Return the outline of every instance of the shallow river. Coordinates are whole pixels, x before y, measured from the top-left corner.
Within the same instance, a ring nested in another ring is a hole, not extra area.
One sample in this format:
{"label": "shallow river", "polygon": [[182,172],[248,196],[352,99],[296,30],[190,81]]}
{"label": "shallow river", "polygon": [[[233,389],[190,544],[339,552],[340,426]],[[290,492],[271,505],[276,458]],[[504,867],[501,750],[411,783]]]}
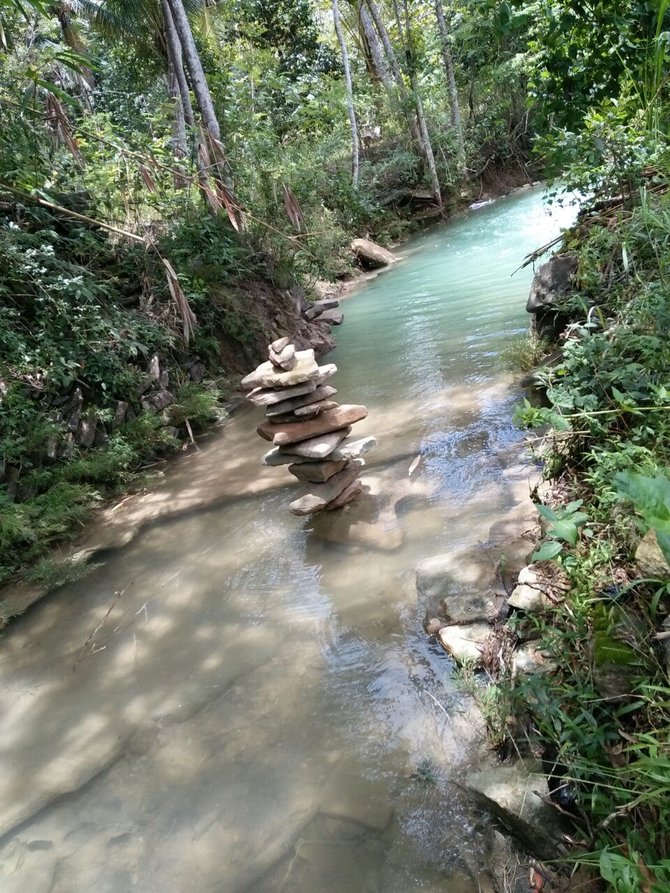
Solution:
{"label": "shallow river", "polygon": [[373,495],[354,511],[307,523],[286,512],[291,490],[285,469],[261,469],[263,442],[253,434],[259,412],[242,410],[195,453],[174,463],[152,493],[117,509],[116,525],[129,531],[127,546],[107,553],[90,576],[39,604],[4,633],[0,645],[0,757],[0,890],[4,893],[206,893],[343,893],[476,892],[480,842],[476,815],[450,784],[472,757],[473,721],[450,679],[452,665],[421,631],[426,607],[417,604],[413,574],[419,559],[449,551],[456,556],[488,540],[490,525],[528,492],[510,414],[519,396],[501,365],[500,350],[528,326],[524,305],[532,272],[512,273],[529,251],[552,238],[573,212],[546,213],[539,190],[518,193],[423,234],[403,248],[408,259],[364,286],[344,303],[345,323],[337,332],[338,400],[368,404],[369,417],[355,432],[375,434],[381,443],[365,469]]}

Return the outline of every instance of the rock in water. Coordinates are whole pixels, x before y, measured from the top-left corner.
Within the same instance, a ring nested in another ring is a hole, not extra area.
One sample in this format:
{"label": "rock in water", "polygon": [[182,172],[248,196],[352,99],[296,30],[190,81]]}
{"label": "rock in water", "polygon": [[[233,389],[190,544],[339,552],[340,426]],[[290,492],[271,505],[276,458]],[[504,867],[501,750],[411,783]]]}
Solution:
{"label": "rock in water", "polygon": [[452,625],[443,627],[439,632],[439,638],[442,645],[449,655],[458,663],[471,663],[478,667],[483,666],[483,648],[491,633],[491,627],[487,624],[479,623],[464,625]]}
{"label": "rock in water", "polygon": [[311,461],[310,459],[288,454],[282,451],[279,447],[275,447],[263,456],[262,464],[271,467],[301,463],[306,463]]}
{"label": "rock in water", "polygon": [[304,461],[299,464],[289,466],[288,470],[292,474],[301,482],[323,483],[327,481],[335,474],[343,470],[346,464],[345,460],[331,461],[316,462]]}
{"label": "rock in water", "polygon": [[330,458],[334,460],[359,458],[365,454],[371,449],[376,446],[378,442],[375,437],[369,436],[358,440],[343,442],[334,452]]}
{"label": "rock in water", "polygon": [[318,318],[318,322],[325,322],[331,325],[341,325],[344,319],[343,313],[341,311],[333,309],[333,310],[324,311]]}
{"label": "rock in water", "polygon": [[328,399],[338,393],[335,388],[328,385],[320,385],[311,392],[302,396],[297,396],[290,399],[284,399],[268,406],[265,414],[269,417],[285,414],[315,403]]}
{"label": "rock in water", "polygon": [[[289,505],[291,513],[303,516],[327,509],[333,510],[344,506],[357,497],[364,488],[357,477],[365,463],[360,456],[377,442],[372,438],[365,438],[349,444],[336,460],[328,459],[351,432],[351,425],[367,417],[367,408],[360,405],[339,405],[331,399],[337,389],[324,384],[338,369],[333,363],[318,367],[313,350],[297,351],[288,338],[279,338],[267,347],[269,360],[243,379],[241,386],[249,391],[248,398],[253,405],[266,407],[266,420],[257,427],[258,434],[276,445],[262,458],[265,466],[290,465],[289,472],[303,483],[301,495]],[[339,324],[343,315],[335,309],[337,301],[327,305],[313,308],[313,313],[324,317],[324,323]]]}
{"label": "rock in water", "polygon": [[339,404],[331,400],[323,400],[298,409],[293,412],[280,415],[273,415],[268,417],[271,423],[275,425],[293,424],[297,422],[303,422],[314,418],[325,411],[337,408]]}
{"label": "rock in water", "polygon": [[296,424],[275,425],[267,421],[258,426],[257,431],[262,438],[270,440],[277,446],[285,446],[322,435],[337,430],[361,420],[367,416],[367,408],[361,405],[343,405],[334,409],[328,410],[322,413],[314,419]]}
{"label": "rock in water", "polygon": [[289,455],[295,455],[310,459],[322,460],[329,456],[342,440],[351,433],[351,427],[347,427],[322,436],[303,441],[286,447],[281,448],[280,452]]}
{"label": "rock in water", "polygon": [[354,500],[362,492],[363,486],[360,480],[356,480],[344,490],[343,490],[341,494],[325,506],[325,511],[332,511],[344,507]]}
{"label": "rock in water", "polygon": [[397,258],[388,250],[370,240],[364,239],[355,239],[351,246],[354,253],[365,266],[375,269],[388,266],[396,262]]}
{"label": "rock in water", "polygon": [[310,381],[303,384],[290,388],[276,389],[256,388],[247,395],[247,399],[256,406],[264,406],[275,405],[281,402],[288,402],[288,400],[311,394],[317,389],[317,383],[314,381]]}
{"label": "rock in water", "polygon": [[289,510],[295,515],[308,515],[322,510],[329,503],[336,499],[356,480],[364,463],[362,459],[352,460],[344,469],[333,476],[327,482],[320,484],[311,484],[302,496],[290,503]]}
{"label": "rock in water", "polygon": [[255,370],[244,378],[241,383],[241,388],[249,390],[257,388],[279,388],[296,386],[319,379],[320,369],[315,359],[314,350],[310,350],[295,352],[295,367],[288,371],[277,371],[270,361],[262,364]]}

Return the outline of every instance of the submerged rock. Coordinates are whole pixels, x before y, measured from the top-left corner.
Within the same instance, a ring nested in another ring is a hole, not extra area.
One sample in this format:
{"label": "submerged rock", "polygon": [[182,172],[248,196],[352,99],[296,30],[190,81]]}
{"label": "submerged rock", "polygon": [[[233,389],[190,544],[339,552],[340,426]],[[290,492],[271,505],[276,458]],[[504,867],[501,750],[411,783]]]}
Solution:
{"label": "submerged rock", "polygon": [[338,472],[323,483],[314,483],[305,488],[301,496],[290,503],[289,509],[293,514],[300,515],[312,514],[322,510],[330,503],[337,499],[357,478],[365,461],[360,459],[351,461],[343,470]]}
{"label": "submerged rock", "polygon": [[483,653],[485,645],[491,634],[491,627],[483,622],[464,625],[451,625],[443,627],[439,632],[439,639],[446,652],[458,663],[466,663],[479,667],[483,666]]}

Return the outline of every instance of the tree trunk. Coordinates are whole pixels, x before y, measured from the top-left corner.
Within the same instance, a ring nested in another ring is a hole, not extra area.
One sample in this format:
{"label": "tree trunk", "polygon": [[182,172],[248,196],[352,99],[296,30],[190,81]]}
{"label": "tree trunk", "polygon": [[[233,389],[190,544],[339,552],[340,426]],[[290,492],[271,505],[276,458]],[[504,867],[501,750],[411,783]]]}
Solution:
{"label": "tree trunk", "polygon": [[456,135],[459,163],[459,168],[465,173],[466,160],[464,138],[458,94],[455,77],[453,59],[449,42],[449,37],[443,7],[442,0],[435,0],[435,11],[440,35],[442,56],[446,75],[450,101],[451,123]]}
{"label": "tree trunk", "polygon": [[[411,31],[411,22],[409,13],[408,0],[404,0],[405,34],[403,41],[405,45],[405,53],[410,73],[410,78],[418,125],[420,134],[422,150],[426,169],[431,185],[432,194],[439,209],[443,211],[443,204],[440,185],[424,109],[419,87],[415,54]],[[397,4],[397,0],[393,0],[401,35],[402,27]]]}
{"label": "tree trunk", "polygon": [[392,91],[392,84],[379,42],[377,35],[364,2],[360,4],[359,15],[363,39],[365,44],[369,51],[370,66],[375,79],[382,84],[389,95]]}
{"label": "tree trunk", "polygon": [[338,3],[338,0],[332,0],[333,19],[335,29],[340,46],[345,78],[347,101],[347,107],[351,130],[352,144],[352,184],[354,189],[358,189],[359,173],[359,141],[358,128],[355,111],[353,89],[348,52],[341,25]]}
{"label": "tree trunk", "polygon": [[168,71],[174,75],[178,88],[181,106],[185,122],[189,127],[194,127],[195,122],[189,89],[184,69],[181,45],[177,34],[168,0],[161,0],[168,60]]}
{"label": "tree trunk", "polygon": [[[63,39],[66,45],[76,53],[85,54],[85,45],[76,26],[72,20],[72,0],[62,0],[62,2],[56,3],[52,8],[61,28]],[[90,68],[81,65],[78,74],[78,79],[86,92],[95,88],[95,79]]]}
{"label": "tree trunk", "polygon": [[194,93],[204,126],[210,138],[221,180],[232,198],[233,193],[231,173],[222,147],[220,128],[216,115],[208,84],[182,0],[167,0],[175,27]]}
{"label": "tree trunk", "polygon": [[406,118],[411,137],[420,154],[424,157],[424,151],[418,126],[410,109],[410,97],[387,30],[378,8],[374,0],[367,0],[370,13],[385,52],[387,60],[397,87],[403,113]]}
{"label": "tree trunk", "polygon": [[171,142],[175,156],[182,158],[186,156],[188,151],[185,116],[176,74],[170,63],[167,78],[167,83],[168,95],[173,104],[173,133]]}

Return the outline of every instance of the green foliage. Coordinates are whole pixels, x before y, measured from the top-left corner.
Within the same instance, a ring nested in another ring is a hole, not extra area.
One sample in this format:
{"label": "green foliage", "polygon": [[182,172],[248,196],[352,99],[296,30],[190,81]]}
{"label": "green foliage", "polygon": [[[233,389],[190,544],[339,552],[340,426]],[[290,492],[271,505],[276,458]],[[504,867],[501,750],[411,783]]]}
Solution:
{"label": "green foliage", "polygon": [[618,473],[615,479],[615,484],[620,495],[632,502],[636,511],[640,513],[648,526],[654,530],[659,545],[667,561],[670,562],[670,481],[666,475],[658,473],[652,478],[628,471]]}

